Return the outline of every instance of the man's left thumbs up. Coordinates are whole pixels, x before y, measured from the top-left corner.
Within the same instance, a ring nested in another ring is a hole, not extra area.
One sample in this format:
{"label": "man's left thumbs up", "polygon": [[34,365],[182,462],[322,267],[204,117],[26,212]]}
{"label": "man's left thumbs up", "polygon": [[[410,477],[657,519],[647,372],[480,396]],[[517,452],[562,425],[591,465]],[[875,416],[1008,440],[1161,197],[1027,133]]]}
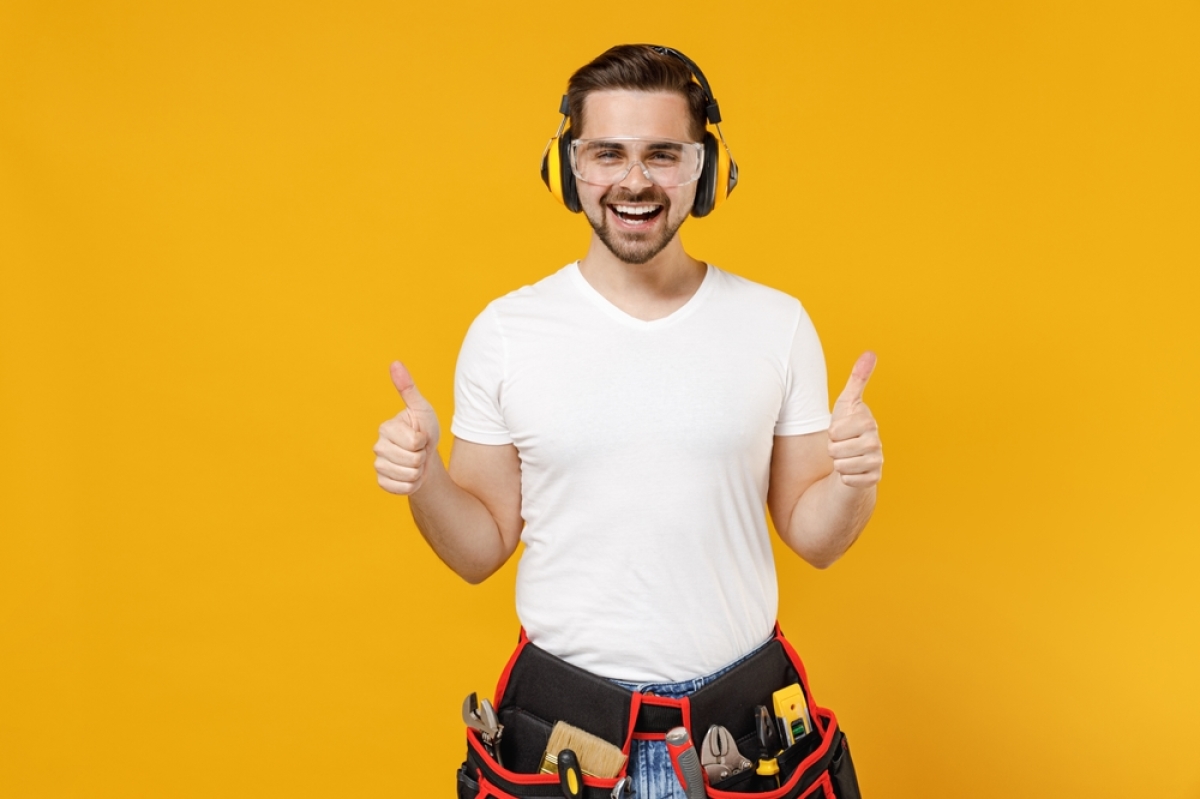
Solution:
{"label": "man's left thumbs up", "polygon": [[422,486],[428,460],[438,458],[437,447],[440,429],[435,411],[418,390],[411,375],[401,362],[395,360],[390,367],[391,380],[407,407],[380,426],[380,436],[373,450],[376,455],[375,466],[379,485],[391,494],[412,495]]}
{"label": "man's left thumbs up", "polygon": [[834,404],[829,432],[829,453],[833,461],[833,467],[845,485],[858,488],[872,487],[880,481],[883,461],[882,448],[875,419],[862,399],[864,391],[876,364],[876,354],[868,351],[859,357],[843,390]]}

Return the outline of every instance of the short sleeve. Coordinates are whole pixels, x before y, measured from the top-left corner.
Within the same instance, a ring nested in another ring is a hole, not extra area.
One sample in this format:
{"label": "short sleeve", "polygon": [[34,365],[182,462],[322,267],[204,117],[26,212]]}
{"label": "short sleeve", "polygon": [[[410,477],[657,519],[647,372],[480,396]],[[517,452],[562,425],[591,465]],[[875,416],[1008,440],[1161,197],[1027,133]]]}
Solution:
{"label": "short sleeve", "polygon": [[458,357],[455,378],[455,409],[451,429],[455,436],[464,440],[482,444],[499,445],[513,443],[500,404],[505,362],[505,346],[497,312],[490,304],[475,320],[468,330]]}
{"label": "short sleeve", "polygon": [[773,433],[778,436],[800,435],[829,429],[830,419],[826,367],[820,342],[815,329],[806,311],[797,302],[798,316],[789,353],[786,371],[785,398]]}

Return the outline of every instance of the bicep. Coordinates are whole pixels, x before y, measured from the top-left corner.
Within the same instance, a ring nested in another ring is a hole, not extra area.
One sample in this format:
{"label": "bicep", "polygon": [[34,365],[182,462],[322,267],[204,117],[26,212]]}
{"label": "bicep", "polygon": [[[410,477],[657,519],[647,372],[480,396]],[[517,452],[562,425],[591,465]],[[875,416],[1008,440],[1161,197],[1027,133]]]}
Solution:
{"label": "bicep", "polygon": [[516,548],[523,525],[521,514],[521,472],[519,455],[513,444],[498,445],[480,444],[455,437],[449,464],[449,474],[457,485],[480,500],[495,521],[500,535],[509,555]]}
{"label": "bicep", "polygon": [[832,460],[828,451],[828,434],[826,430],[806,434],[790,436],[775,436],[773,445],[768,488],[768,508],[777,531],[786,536],[792,513],[799,499],[808,488],[832,472]]}

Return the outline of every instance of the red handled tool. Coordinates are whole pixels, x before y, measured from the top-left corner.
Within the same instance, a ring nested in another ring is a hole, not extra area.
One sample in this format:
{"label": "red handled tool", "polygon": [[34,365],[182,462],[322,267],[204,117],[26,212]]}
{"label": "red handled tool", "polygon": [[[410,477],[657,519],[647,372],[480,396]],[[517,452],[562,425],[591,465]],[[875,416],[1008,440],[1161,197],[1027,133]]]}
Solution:
{"label": "red handled tool", "polygon": [[706,799],[706,791],[703,771],[698,754],[690,739],[687,729],[683,727],[675,727],[667,733],[665,739],[676,775],[688,799]]}

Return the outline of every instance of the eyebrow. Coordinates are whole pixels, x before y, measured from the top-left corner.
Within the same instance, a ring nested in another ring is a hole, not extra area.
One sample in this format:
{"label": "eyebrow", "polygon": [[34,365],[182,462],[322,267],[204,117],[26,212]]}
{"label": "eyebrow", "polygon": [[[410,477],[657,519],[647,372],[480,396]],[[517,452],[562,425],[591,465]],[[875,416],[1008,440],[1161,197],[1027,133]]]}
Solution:
{"label": "eyebrow", "polygon": [[[661,140],[657,141],[651,140],[646,145],[647,149],[654,150],[661,150],[682,151],[684,146],[682,143],[666,140]],[[611,140],[599,139],[588,141],[588,146],[594,148],[607,148],[624,150],[626,147],[626,140],[615,139]]]}

